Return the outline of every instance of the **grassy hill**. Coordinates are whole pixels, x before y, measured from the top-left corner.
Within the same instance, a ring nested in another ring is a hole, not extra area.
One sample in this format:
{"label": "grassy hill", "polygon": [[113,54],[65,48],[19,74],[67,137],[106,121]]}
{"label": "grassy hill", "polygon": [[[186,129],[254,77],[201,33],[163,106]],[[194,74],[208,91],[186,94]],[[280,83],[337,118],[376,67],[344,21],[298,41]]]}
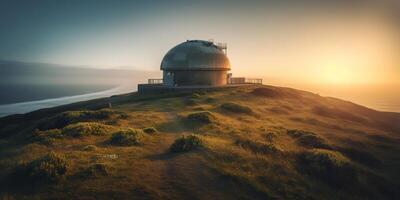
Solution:
{"label": "grassy hill", "polygon": [[[307,92],[286,88],[250,85],[241,87],[152,95],[139,95],[135,93],[88,101],[37,111],[23,115],[15,115],[0,119],[0,196],[5,199],[38,198],[51,199],[264,199],[398,199],[400,188],[400,114],[375,111],[352,103]],[[108,108],[110,102],[113,108]]]}

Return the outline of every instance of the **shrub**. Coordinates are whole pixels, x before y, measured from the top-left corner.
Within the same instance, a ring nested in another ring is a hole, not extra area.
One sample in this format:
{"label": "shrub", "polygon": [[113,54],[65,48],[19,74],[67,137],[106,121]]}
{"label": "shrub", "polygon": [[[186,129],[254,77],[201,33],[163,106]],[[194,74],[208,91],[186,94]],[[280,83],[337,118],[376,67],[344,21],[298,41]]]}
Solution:
{"label": "shrub", "polygon": [[199,111],[197,112],[193,112],[188,114],[187,119],[192,122],[205,123],[212,123],[215,119],[215,117],[211,112],[207,111]]}
{"label": "shrub", "polygon": [[249,114],[253,112],[251,108],[247,106],[244,106],[239,104],[228,102],[230,103],[225,103],[221,105],[221,108],[228,111],[238,113],[244,113]]}
{"label": "shrub", "polygon": [[144,132],[148,134],[150,134],[158,132],[156,128],[152,127],[146,127],[148,128],[144,128],[143,131]]}
{"label": "shrub", "polygon": [[314,134],[314,133],[302,130],[294,129],[290,129],[292,130],[287,130],[287,134],[293,138],[298,138],[304,135],[310,134]]}
{"label": "shrub", "polygon": [[84,147],[83,150],[86,151],[93,151],[97,150],[97,147],[94,145],[88,145]]}
{"label": "shrub", "polygon": [[364,150],[353,148],[339,148],[339,152],[340,151],[347,156],[353,160],[365,165],[372,167],[377,167],[381,166],[382,163],[381,160],[376,157],[372,154]]}
{"label": "shrub", "polygon": [[75,137],[79,137],[93,135],[98,135],[96,136],[102,135],[106,135],[113,131],[114,129],[112,126],[106,125],[100,123],[92,122],[81,122],[73,124],[64,127],[62,131],[64,135],[69,136]]}
{"label": "shrub", "polygon": [[88,178],[93,178],[107,176],[110,174],[110,170],[108,166],[104,164],[100,163],[95,163],[97,164],[93,164],[84,170],[79,174],[81,177]]}
{"label": "shrub", "polygon": [[201,95],[198,93],[192,93],[191,97],[194,98],[199,98]]}
{"label": "shrub", "polygon": [[278,136],[278,133],[274,132],[268,132],[263,135],[263,136],[267,141],[271,142],[275,140]]}
{"label": "shrub", "polygon": [[197,136],[195,135],[191,135],[185,136],[185,135],[175,140],[175,142],[171,145],[170,150],[172,152],[187,152],[198,148],[202,146],[203,144],[202,140]]}
{"label": "shrub", "polygon": [[208,103],[212,103],[216,102],[215,98],[209,97],[204,100]]}
{"label": "shrub", "polygon": [[328,149],[331,147],[327,144],[326,144],[324,139],[316,135],[308,134],[310,135],[305,135],[298,138],[297,141],[300,145],[313,148],[324,148]]}
{"label": "shrub", "polygon": [[193,110],[198,111],[206,111],[207,109],[203,106],[197,106],[193,108]]}
{"label": "shrub", "polygon": [[105,119],[111,118],[117,112],[107,109],[101,109],[103,110],[91,111],[69,111],[61,113],[53,117],[39,125],[39,128],[43,130],[58,128],[62,128],[68,125],[73,123]]}
{"label": "shrub", "polygon": [[260,96],[273,98],[278,97],[282,96],[280,95],[282,94],[278,91],[274,89],[270,88],[257,88],[252,91],[252,94]]}
{"label": "shrub", "polygon": [[67,163],[66,159],[62,156],[53,152],[51,152],[48,154],[38,159],[33,161],[25,166],[25,172],[27,176],[28,179],[34,182],[53,182],[58,180],[64,176],[67,170]]}
{"label": "shrub", "polygon": [[56,140],[57,139],[59,139],[63,137],[61,130],[57,129],[52,129],[45,131],[41,131],[37,129],[33,131],[33,134],[34,140],[40,143],[46,144],[50,144]]}
{"label": "shrub", "polygon": [[197,100],[194,98],[188,98],[185,100],[185,104],[189,106],[197,105]]}
{"label": "shrub", "polygon": [[125,130],[122,130],[117,132],[113,134],[110,140],[110,143],[114,145],[125,146],[129,146],[136,145],[140,144],[142,139],[143,139],[143,134],[142,130],[136,129],[129,129]]}
{"label": "shrub", "polygon": [[274,144],[270,143],[266,143],[258,142],[247,139],[239,139],[237,140],[236,140],[235,144],[241,147],[241,148],[248,149],[255,153],[264,153],[262,154],[277,153],[282,152],[283,150]]}
{"label": "shrub", "polygon": [[321,105],[318,105],[312,108],[312,112],[318,115],[326,117],[335,118],[345,119],[350,121],[362,123],[365,123],[366,121],[365,119],[352,113],[348,111],[339,109],[337,108],[333,108]]}
{"label": "shrub", "polygon": [[337,185],[341,183],[354,181],[356,177],[356,172],[349,159],[344,156],[339,152],[323,149],[313,149],[315,150],[303,152],[299,155],[299,159],[300,165],[301,170],[312,176],[319,178],[328,182],[329,183]]}
{"label": "shrub", "polygon": [[300,130],[295,130],[287,130],[287,134],[292,137],[296,139],[297,139],[297,143],[302,146],[310,148],[320,148],[331,149],[330,145],[326,143],[325,139],[315,134],[316,133]]}

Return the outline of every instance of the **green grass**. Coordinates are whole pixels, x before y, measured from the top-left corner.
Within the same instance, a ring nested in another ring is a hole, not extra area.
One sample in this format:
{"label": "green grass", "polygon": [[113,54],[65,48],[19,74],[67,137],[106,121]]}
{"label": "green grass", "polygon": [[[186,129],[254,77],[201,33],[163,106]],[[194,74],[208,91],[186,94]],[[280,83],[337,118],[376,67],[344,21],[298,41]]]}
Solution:
{"label": "green grass", "polygon": [[60,139],[64,137],[61,130],[59,129],[52,129],[44,131],[41,131],[37,129],[35,129],[32,134],[35,141],[36,141],[43,144],[51,144],[58,139]]}
{"label": "green grass", "polygon": [[143,131],[139,129],[128,129],[126,130],[122,130],[117,132],[112,135],[110,139],[110,143],[113,145],[122,146],[132,146],[141,144],[142,141],[144,136],[143,133]]}
{"label": "green grass", "polygon": [[175,142],[171,145],[170,150],[170,151],[175,153],[182,152],[186,152],[197,149],[203,146],[203,142],[202,141],[198,136],[194,135],[185,135],[175,140]]}
{"label": "green grass", "polygon": [[51,152],[50,153],[27,164],[22,164],[21,169],[20,167],[19,175],[23,175],[25,179],[34,182],[55,182],[63,178],[67,171],[68,163],[66,159],[62,155]]}
{"label": "green grass", "polygon": [[110,168],[106,164],[100,163],[96,163],[89,166],[78,174],[82,178],[96,178],[100,177],[109,176],[110,174]]}
{"label": "green grass", "polygon": [[300,130],[295,130],[287,130],[287,134],[292,137],[296,139],[297,143],[302,146],[310,148],[320,148],[331,149],[330,145],[327,143],[325,139],[320,136],[319,136],[312,132]]}
{"label": "green grass", "polygon": [[78,123],[72,124],[67,126],[62,129],[62,134],[66,136],[75,137],[80,137],[93,135],[95,136],[99,136],[111,134],[115,129],[114,127],[95,122],[80,122]]}
{"label": "green grass", "polygon": [[221,108],[228,111],[236,113],[242,113],[249,114],[253,113],[252,109],[250,107],[241,105],[236,103],[228,102],[229,103],[225,103],[221,105]]}
{"label": "green grass", "polygon": [[156,128],[152,127],[147,127],[143,129],[143,133],[144,132],[148,134],[153,134],[158,132],[158,130]]}
{"label": "green grass", "polygon": [[85,151],[96,151],[98,149],[97,146],[93,145],[88,145],[84,146],[82,150]]}
{"label": "green grass", "polygon": [[310,175],[328,182],[330,184],[339,186],[345,183],[351,183],[355,182],[357,177],[357,173],[354,167],[349,159],[338,152],[324,149],[315,149],[313,150],[304,152],[299,155],[300,166],[301,170],[309,174]]}
{"label": "green grass", "polygon": [[112,110],[106,109],[101,109],[103,110],[89,111],[69,111],[61,113],[55,116],[45,120],[40,124],[38,128],[42,130],[52,129],[57,128],[59,129],[64,127],[70,124],[78,122],[83,122],[99,120],[109,119],[116,116],[117,115],[122,115],[122,117],[127,117],[121,112],[117,112]]}
{"label": "green grass", "polygon": [[235,144],[242,148],[250,150],[255,153],[270,154],[275,154],[283,152],[283,150],[275,144],[271,143],[265,143],[252,140],[248,139],[237,139],[235,142]]}
{"label": "green grass", "polygon": [[281,92],[278,91],[278,90],[271,88],[257,88],[252,91],[252,94],[264,97],[274,98],[283,96],[282,95]]}
{"label": "green grass", "polygon": [[[396,199],[400,194],[399,156],[398,138],[397,134],[400,130],[394,122],[400,120],[400,115],[375,111],[333,98],[326,98],[312,93],[285,88],[252,85],[241,87],[234,87],[177,93],[141,95],[135,93],[88,101],[0,119],[0,200],[5,193],[12,199],[102,199],[261,199]],[[343,110],[366,119],[370,123],[356,122],[343,115],[328,112],[325,116],[315,112],[314,106],[319,106]],[[98,109],[109,102],[113,103],[113,109]],[[272,112],[270,108],[280,108],[286,112]],[[189,105],[188,98],[195,106]]]}
{"label": "green grass", "polygon": [[215,117],[212,113],[213,112],[207,111],[199,111],[195,112],[192,112],[187,115],[187,120],[191,121],[189,122],[199,123],[208,124],[214,122],[216,118]]}

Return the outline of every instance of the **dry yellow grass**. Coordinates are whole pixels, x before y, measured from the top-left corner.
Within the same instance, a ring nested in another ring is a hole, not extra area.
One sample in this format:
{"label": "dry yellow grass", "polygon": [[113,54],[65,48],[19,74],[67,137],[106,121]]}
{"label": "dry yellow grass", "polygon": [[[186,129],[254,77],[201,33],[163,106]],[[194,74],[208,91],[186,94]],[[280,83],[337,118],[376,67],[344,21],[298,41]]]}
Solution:
{"label": "dry yellow grass", "polygon": [[[270,198],[285,199],[396,199],[399,194],[400,142],[400,114],[379,112],[333,98],[325,98],[308,92],[268,86],[248,86],[196,92],[141,96],[137,94],[131,94],[96,100],[39,111],[20,117],[0,119],[0,168],[0,198],[83,199],[236,199],[266,199]],[[67,162],[66,178],[54,184],[33,184],[14,174],[21,162],[28,163],[45,155],[51,151],[63,156]],[[137,146],[116,146],[109,143],[112,134],[120,130],[143,129],[153,127],[157,133],[144,134]],[[192,134],[201,139],[201,147],[177,153],[171,153],[170,148],[177,138]],[[63,134],[61,130],[75,127],[77,123],[85,127],[73,129],[85,137],[58,137],[58,133]],[[347,172],[352,171],[352,179],[332,179],[327,174],[333,170],[339,176]],[[206,113],[207,123],[196,123],[197,117],[187,117],[198,113]],[[113,110],[101,110],[102,105],[112,101]],[[38,136],[52,138],[51,142],[38,142]],[[335,165],[345,162],[346,171]],[[300,130],[302,135],[290,133],[290,130]],[[227,111],[222,105],[230,105]],[[41,131],[33,135],[35,128]],[[103,134],[86,133],[99,131]]]}

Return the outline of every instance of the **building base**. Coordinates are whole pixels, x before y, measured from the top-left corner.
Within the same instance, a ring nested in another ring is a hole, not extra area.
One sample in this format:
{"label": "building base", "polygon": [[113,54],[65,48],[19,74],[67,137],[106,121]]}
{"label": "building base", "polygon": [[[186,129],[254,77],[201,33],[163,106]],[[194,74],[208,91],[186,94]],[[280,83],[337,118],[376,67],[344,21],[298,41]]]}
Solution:
{"label": "building base", "polygon": [[138,84],[138,93],[141,94],[158,94],[176,92],[189,92],[193,91],[206,90],[223,88],[238,87],[242,86],[255,85],[253,84],[229,84],[221,86],[175,86],[177,87],[171,86],[166,86],[162,84]]}

